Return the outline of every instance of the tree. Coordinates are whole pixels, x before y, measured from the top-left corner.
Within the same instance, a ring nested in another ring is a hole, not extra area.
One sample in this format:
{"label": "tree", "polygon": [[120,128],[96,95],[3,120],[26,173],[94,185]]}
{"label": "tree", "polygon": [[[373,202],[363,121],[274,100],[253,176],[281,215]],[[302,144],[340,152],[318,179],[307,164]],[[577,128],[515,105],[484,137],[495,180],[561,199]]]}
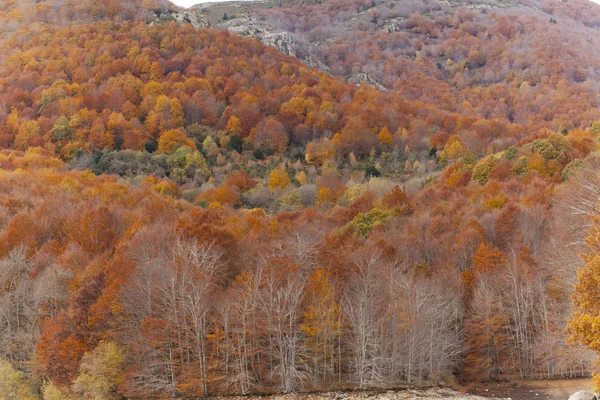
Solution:
{"label": "tree", "polygon": [[365,169],[365,178],[369,179],[369,178],[382,176],[379,170],[373,165],[368,165]]}
{"label": "tree", "polygon": [[334,139],[335,145],[340,149],[342,154],[346,156],[352,153],[359,157],[362,157],[369,154],[370,150],[374,147],[376,140],[363,118],[359,117],[354,117],[347,122],[347,123],[341,131]]}
{"label": "tree", "polygon": [[214,189],[209,189],[205,191],[198,196],[195,201],[200,201],[202,200],[210,203],[215,202],[221,204],[227,204],[231,206],[241,206],[241,202],[240,193],[228,185],[224,185]]}
{"label": "tree", "polygon": [[225,184],[233,187],[237,187],[243,194],[256,186],[256,182],[249,173],[245,170],[239,170],[231,173],[225,181]]}
{"label": "tree", "polygon": [[333,382],[340,366],[339,340],[341,340],[341,323],[340,306],[337,297],[336,289],[326,271],[318,267],[308,278],[306,289],[306,299],[307,307],[303,313],[304,321],[302,328],[306,336],[305,343],[307,354],[310,358],[313,384],[317,386]]}
{"label": "tree", "polygon": [[[600,221],[596,213],[592,218],[593,225],[587,238],[587,243],[589,247],[589,252],[582,255],[584,267],[578,271],[577,277],[577,281],[574,288],[573,299],[575,309],[568,324],[568,331],[571,336],[571,340],[580,343],[597,354],[600,354],[600,342],[598,339],[598,331],[597,327],[600,321]],[[600,390],[600,376],[596,371],[593,376],[595,389]]]}
{"label": "tree", "polygon": [[115,344],[111,342],[100,342],[100,344],[92,351],[85,354],[81,360],[80,371],[78,376],[73,383],[73,390],[80,398],[88,400],[107,400],[120,398],[117,392],[117,386],[121,382],[125,364],[125,358],[121,349]]}
{"label": "tree", "polygon": [[219,151],[217,146],[216,144],[210,136],[207,136],[204,140],[202,144],[202,151],[205,155],[207,157],[214,159],[217,155]]}
{"label": "tree", "polygon": [[307,177],[305,172],[304,171],[300,171],[297,176],[297,178],[296,178],[301,185],[305,185],[307,182]]}
{"label": "tree", "polygon": [[55,123],[52,129],[52,132],[55,139],[61,141],[66,141],[72,139],[74,132],[71,126],[69,120],[65,116],[61,116]]}
{"label": "tree", "polygon": [[258,311],[262,293],[259,289],[262,277],[260,273],[251,273],[246,271],[239,274],[226,294],[225,301],[219,308],[219,314],[225,338],[225,361],[225,369],[228,386],[238,390],[243,394],[247,393],[257,384],[259,368],[257,364],[258,346],[258,341],[261,330],[258,325]]}
{"label": "tree", "polygon": [[[301,362],[303,355],[301,330],[299,326],[302,314],[300,306],[303,299],[303,293],[306,282],[305,278],[298,269],[299,265],[291,263],[289,257],[276,257],[270,260],[264,283],[265,284],[264,295],[261,307],[265,315],[267,336],[270,343],[268,355],[272,358],[273,367],[271,371],[273,375],[279,378],[279,389],[287,393],[297,390],[299,383],[306,375]],[[277,265],[278,271],[272,269]]]}
{"label": "tree", "polygon": [[0,400],[37,400],[38,396],[36,395],[32,385],[24,376],[22,373],[14,369],[9,362],[0,359]]}
{"label": "tree", "polygon": [[28,147],[37,145],[39,144],[38,140],[40,139],[40,127],[37,121],[25,121],[20,127],[18,133],[15,138],[14,144],[16,149],[25,151]]}
{"label": "tree", "polygon": [[160,136],[158,142],[158,153],[165,153],[169,154],[176,150],[180,146],[186,146],[193,149],[196,149],[196,145],[191,139],[187,138],[183,130],[179,129],[174,129],[163,132]]}
{"label": "tree", "polygon": [[310,164],[322,165],[325,161],[333,157],[335,154],[332,143],[326,138],[321,141],[317,142],[311,142],[307,144],[305,159]]}
{"label": "tree", "polygon": [[236,135],[241,136],[242,131],[241,122],[235,115],[232,115],[229,120],[225,129],[231,135]]}
{"label": "tree", "polygon": [[379,144],[381,148],[387,150],[385,151],[392,149],[393,145],[394,145],[394,141],[392,136],[391,133],[387,127],[384,127],[380,132],[378,136]]}
{"label": "tree", "polygon": [[235,134],[231,136],[229,143],[229,147],[233,150],[237,151],[238,153],[242,153],[243,149],[243,142],[241,136],[237,134]]}
{"label": "tree", "polygon": [[472,309],[465,325],[467,338],[467,355],[465,361],[465,367],[467,374],[474,377],[479,376],[484,376],[489,380],[494,379],[503,372],[502,363],[507,350],[508,334],[506,327],[507,321],[502,309],[500,294],[494,288],[494,281],[498,276],[497,272],[483,275],[478,281],[471,304]]}
{"label": "tree", "polygon": [[36,310],[36,300],[33,295],[35,283],[30,276],[31,263],[28,257],[28,248],[22,244],[10,250],[8,255],[0,261],[0,300],[0,359],[7,359],[14,365],[19,365],[28,362],[32,355],[35,346],[37,321],[35,320]]}
{"label": "tree", "polygon": [[352,353],[352,370],[356,383],[362,388],[379,386],[385,382],[385,362],[382,351],[384,347],[379,332],[385,314],[383,308],[385,303],[384,298],[383,281],[380,276],[381,270],[381,254],[377,252],[356,255],[353,260],[354,268],[350,277],[343,299],[343,309],[350,324],[351,338],[349,343]]}
{"label": "tree", "polygon": [[51,382],[44,386],[42,391],[44,400],[71,400],[72,398],[68,389],[60,387]]}
{"label": "tree", "polygon": [[486,184],[494,166],[498,161],[495,156],[489,156],[477,162],[473,170],[472,178],[477,182],[482,185]]}
{"label": "tree", "polygon": [[280,168],[273,169],[270,173],[268,180],[269,188],[272,190],[279,189],[283,189],[289,185],[291,181],[287,173],[284,168],[280,167]]}
{"label": "tree", "polygon": [[494,247],[482,241],[477,248],[473,256],[473,267],[476,273],[482,274],[484,273],[497,271],[504,265],[504,256],[502,252]]}

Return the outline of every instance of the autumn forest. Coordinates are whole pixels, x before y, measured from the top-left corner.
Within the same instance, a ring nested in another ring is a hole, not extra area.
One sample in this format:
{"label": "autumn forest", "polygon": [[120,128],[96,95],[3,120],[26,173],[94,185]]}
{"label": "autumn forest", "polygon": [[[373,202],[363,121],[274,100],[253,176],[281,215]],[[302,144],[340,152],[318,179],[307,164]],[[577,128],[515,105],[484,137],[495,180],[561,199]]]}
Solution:
{"label": "autumn forest", "polygon": [[132,399],[379,388],[425,383],[452,386],[467,382],[590,376],[600,348],[600,157],[600,6],[585,0],[450,0],[308,0],[259,9],[247,18],[291,39],[290,53],[214,24],[200,29],[185,21],[164,21],[160,16],[179,8],[165,0],[0,0],[0,393],[0,399]]}

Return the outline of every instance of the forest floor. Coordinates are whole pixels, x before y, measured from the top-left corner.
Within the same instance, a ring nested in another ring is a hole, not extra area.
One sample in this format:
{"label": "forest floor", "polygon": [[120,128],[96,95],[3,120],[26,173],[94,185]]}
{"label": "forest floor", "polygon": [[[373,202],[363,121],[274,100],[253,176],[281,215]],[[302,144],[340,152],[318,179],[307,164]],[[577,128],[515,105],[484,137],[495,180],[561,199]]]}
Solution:
{"label": "forest floor", "polygon": [[468,388],[468,392],[476,395],[490,398],[509,398],[513,400],[566,400],[575,392],[582,390],[592,391],[592,379],[566,379],[564,380],[537,380],[494,383],[480,384],[476,387]]}

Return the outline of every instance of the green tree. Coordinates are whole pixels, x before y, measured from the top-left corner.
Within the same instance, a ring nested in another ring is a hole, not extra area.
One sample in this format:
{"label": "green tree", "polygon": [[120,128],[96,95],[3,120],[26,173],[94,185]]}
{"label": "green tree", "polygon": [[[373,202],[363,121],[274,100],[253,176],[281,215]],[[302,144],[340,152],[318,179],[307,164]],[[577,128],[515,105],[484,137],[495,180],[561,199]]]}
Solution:
{"label": "green tree", "polygon": [[490,174],[494,166],[498,161],[493,155],[485,158],[479,161],[474,167],[473,172],[472,179],[484,186],[487,182]]}
{"label": "green tree", "polygon": [[202,144],[202,151],[206,157],[213,158],[217,156],[219,150],[216,144],[210,136],[207,136],[204,140]]}
{"label": "green tree", "polygon": [[69,121],[65,116],[61,116],[55,123],[52,130],[52,133],[55,139],[60,140],[69,140],[73,138],[74,132]]}
{"label": "green tree", "polygon": [[243,150],[243,143],[242,139],[239,135],[235,134],[236,135],[232,135],[229,144],[230,149],[237,151],[240,154]]}
{"label": "green tree", "polygon": [[393,212],[379,209],[380,208],[375,208],[366,213],[359,213],[349,224],[355,231],[360,237],[367,238],[373,229],[374,229],[378,226],[383,224],[389,217],[393,215]]}
{"label": "green tree", "polygon": [[379,170],[374,166],[372,165],[370,165],[366,167],[365,172],[365,178],[369,179],[369,178],[373,177],[377,177],[381,176],[381,174]]}

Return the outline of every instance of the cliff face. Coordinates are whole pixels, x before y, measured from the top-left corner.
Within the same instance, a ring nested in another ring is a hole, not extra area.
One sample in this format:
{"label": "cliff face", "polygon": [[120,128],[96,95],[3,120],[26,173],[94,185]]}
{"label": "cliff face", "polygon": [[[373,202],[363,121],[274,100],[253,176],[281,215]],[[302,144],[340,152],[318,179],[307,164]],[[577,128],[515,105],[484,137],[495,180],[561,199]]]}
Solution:
{"label": "cliff face", "polygon": [[264,44],[274,47],[284,54],[292,56],[297,56],[293,49],[294,42],[291,34],[287,32],[276,32],[270,27],[268,25],[262,24],[250,17],[240,17],[224,23],[223,26],[229,30],[240,35],[259,39]]}
{"label": "cliff face", "polygon": [[154,17],[155,15],[154,21],[150,22],[150,25],[155,24],[154,23],[165,24],[172,22],[176,22],[182,24],[189,23],[193,25],[195,29],[207,29],[211,27],[211,25],[200,13],[193,11],[160,10],[154,10]]}

